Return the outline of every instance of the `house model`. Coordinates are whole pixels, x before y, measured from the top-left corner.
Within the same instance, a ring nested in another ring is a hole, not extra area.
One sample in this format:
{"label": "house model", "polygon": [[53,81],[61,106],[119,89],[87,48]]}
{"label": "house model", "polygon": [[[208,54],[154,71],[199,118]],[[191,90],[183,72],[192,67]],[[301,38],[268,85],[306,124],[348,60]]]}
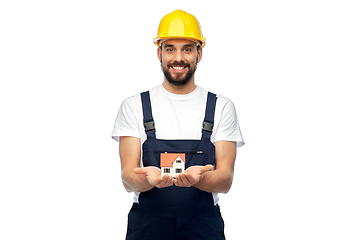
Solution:
{"label": "house model", "polygon": [[161,153],[160,159],[161,175],[162,177],[164,174],[168,174],[174,177],[178,174],[183,173],[185,170],[185,153]]}

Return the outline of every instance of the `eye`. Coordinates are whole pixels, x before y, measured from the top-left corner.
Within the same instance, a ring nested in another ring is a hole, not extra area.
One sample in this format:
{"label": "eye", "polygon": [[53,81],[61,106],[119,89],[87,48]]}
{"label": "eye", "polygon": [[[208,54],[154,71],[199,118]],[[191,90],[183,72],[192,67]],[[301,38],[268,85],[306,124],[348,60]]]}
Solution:
{"label": "eye", "polygon": [[166,51],[169,52],[174,52],[174,49],[170,48],[167,48]]}
{"label": "eye", "polygon": [[183,50],[185,51],[184,52],[188,53],[191,52],[191,48],[187,48]]}

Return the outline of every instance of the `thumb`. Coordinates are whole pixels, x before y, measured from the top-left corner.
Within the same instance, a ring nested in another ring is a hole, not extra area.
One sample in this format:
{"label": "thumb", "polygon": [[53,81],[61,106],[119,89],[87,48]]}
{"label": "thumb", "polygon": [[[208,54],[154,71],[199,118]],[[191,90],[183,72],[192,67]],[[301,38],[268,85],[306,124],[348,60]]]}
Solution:
{"label": "thumb", "polygon": [[134,171],[134,173],[139,174],[147,174],[147,171],[143,168],[136,168],[132,171]]}
{"label": "thumb", "polygon": [[209,164],[205,166],[200,169],[200,172],[201,174],[207,172],[207,171],[211,171],[212,170],[214,166],[210,164]]}

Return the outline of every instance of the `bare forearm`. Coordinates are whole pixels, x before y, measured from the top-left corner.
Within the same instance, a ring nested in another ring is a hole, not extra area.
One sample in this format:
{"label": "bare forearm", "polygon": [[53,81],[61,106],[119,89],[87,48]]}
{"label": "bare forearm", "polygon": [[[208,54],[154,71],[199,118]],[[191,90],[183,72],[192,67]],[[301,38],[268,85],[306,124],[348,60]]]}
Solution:
{"label": "bare forearm", "polygon": [[123,184],[125,188],[128,192],[144,192],[149,190],[153,188],[154,186],[150,184],[144,175],[135,174],[134,171],[134,169],[123,169],[122,172],[122,178]]}
{"label": "bare forearm", "polygon": [[203,174],[199,182],[193,186],[201,190],[212,193],[226,193],[230,190],[232,183],[233,177],[233,173],[225,170],[213,170],[215,171],[210,171]]}
{"label": "bare forearm", "polygon": [[141,142],[139,138],[123,136],[120,139],[120,143],[119,147],[121,164],[122,170],[122,178],[123,184],[125,188],[128,192],[142,192],[150,190],[153,186],[149,184],[149,183],[144,175],[135,174],[134,169],[139,167],[140,163],[141,149]]}
{"label": "bare forearm", "polygon": [[236,142],[224,141],[219,141],[214,143],[215,149],[216,169],[202,174],[200,181],[194,186],[204,191],[212,193],[227,193],[230,189],[232,184],[234,171],[234,167],[236,155]]}

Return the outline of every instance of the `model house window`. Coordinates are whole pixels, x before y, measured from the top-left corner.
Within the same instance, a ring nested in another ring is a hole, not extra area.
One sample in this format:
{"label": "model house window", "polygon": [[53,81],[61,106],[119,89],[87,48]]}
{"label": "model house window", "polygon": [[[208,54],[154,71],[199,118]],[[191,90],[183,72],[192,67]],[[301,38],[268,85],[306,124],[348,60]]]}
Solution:
{"label": "model house window", "polygon": [[182,173],[182,169],[180,168],[178,168],[174,171],[177,173]]}
{"label": "model house window", "polygon": [[170,168],[164,168],[164,173],[170,173]]}
{"label": "model house window", "polygon": [[181,160],[176,160],[176,163],[181,163]]}

